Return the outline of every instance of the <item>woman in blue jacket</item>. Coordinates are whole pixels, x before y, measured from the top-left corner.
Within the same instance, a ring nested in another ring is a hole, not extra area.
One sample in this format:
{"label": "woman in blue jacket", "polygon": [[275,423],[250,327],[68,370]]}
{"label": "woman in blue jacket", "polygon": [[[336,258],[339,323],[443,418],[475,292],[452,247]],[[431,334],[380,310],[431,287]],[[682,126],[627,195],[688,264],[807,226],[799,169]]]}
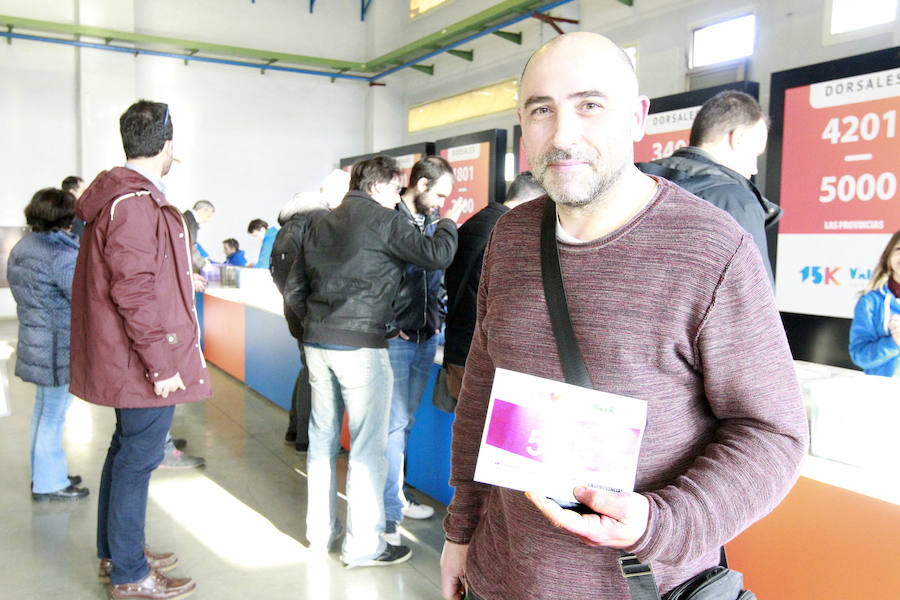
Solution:
{"label": "woman in blue jacket", "polygon": [[854,319],[851,326],[849,350],[852,361],[868,374],[879,375],[890,377],[895,376],[900,359],[900,280],[900,230],[892,236],[883,251],[868,283],[855,307]]}
{"label": "woman in blue jacket", "polygon": [[47,188],[36,192],[24,211],[30,230],[11,250],[8,261],[8,281],[16,302],[19,325],[15,374],[25,381],[35,383],[36,393],[31,428],[32,496],[35,500],[76,500],[88,495],[88,489],[76,487],[81,480],[79,476],[68,476],[66,455],[62,448],[63,429],[67,410],[73,399],[68,390],[71,289],[79,241],[70,231],[75,213],[75,197],[59,189]]}

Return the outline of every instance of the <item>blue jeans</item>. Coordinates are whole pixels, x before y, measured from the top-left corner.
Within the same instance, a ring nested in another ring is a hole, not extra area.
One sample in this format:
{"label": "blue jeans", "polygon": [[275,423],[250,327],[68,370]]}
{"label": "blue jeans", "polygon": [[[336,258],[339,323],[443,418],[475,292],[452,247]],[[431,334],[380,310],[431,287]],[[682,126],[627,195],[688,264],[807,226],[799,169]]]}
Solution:
{"label": "blue jeans", "polygon": [[58,386],[47,386],[37,385],[31,427],[31,445],[32,491],[36,493],[48,493],[64,489],[70,485],[68,478],[67,459],[62,447],[63,430],[67,411],[72,401],[72,396],[68,391],[68,385]]}
{"label": "blue jeans", "polygon": [[112,558],[111,584],[120,584],[140,581],[147,576],[149,568],[144,555],[144,530],[150,475],[163,459],[165,442],[174,411],[174,406],[163,407],[116,409],[116,426],[102,471],[98,501],[97,547],[98,558]]}
{"label": "blue jeans", "polygon": [[382,498],[386,469],[385,450],[392,377],[387,350],[368,348],[349,350],[332,350],[306,345],[305,349],[312,393],[312,406],[309,426],[307,535],[311,548],[319,550],[328,548],[340,530],[336,514],[337,484],[335,463],[339,445],[344,409],[348,415],[351,444],[346,488],[348,501],[346,535],[342,548],[342,561],[351,566],[378,556],[386,545],[380,536],[384,529],[384,514]]}
{"label": "blue jeans", "polygon": [[391,403],[386,456],[388,465],[388,469],[384,492],[384,500],[385,517],[387,521],[400,522],[402,518],[402,509],[406,501],[403,491],[403,467],[408,435],[414,423],[414,416],[421,401],[434,360],[438,343],[437,335],[419,343],[404,340],[399,337],[389,339],[389,353],[394,379]]}

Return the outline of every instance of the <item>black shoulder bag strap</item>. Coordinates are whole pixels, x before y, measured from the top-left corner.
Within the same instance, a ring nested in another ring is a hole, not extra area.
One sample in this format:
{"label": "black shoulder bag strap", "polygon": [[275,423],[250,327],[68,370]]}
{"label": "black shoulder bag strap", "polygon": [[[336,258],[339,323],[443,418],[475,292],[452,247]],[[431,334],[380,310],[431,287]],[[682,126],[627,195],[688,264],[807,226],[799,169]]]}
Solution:
{"label": "black shoulder bag strap", "polygon": [[[547,199],[545,205],[541,226],[541,262],[542,280],[548,312],[566,382],[588,388],[594,389],[574,333],[561,272],[556,234],[556,226],[557,220],[555,203]],[[633,555],[620,551],[619,563],[623,575],[628,583],[633,600],[660,600],[659,593],[650,565],[642,563]]]}

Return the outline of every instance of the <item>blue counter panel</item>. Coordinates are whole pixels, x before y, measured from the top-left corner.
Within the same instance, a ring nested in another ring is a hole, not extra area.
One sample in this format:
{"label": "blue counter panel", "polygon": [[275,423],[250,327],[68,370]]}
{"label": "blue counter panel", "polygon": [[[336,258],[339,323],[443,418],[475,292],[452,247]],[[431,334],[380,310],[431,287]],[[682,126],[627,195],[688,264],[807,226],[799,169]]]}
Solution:
{"label": "blue counter panel", "polygon": [[415,422],[409,436],[406,471],[406,483],[445,504],[449,504],[453,494],[453,488],[449,485],[450,465],[450,448],[454,415],[436,409],[432,404],[432,393],[433,385],[439,369],[439,365],[434,365],[419,408],[415,416]]}
{"label": "blue counter panel", "polygon": [[195,301],[199,325],[200,327],[200,336],[201,352],[204,347],[203,309],[204,292],[195,292]]}
{"label": "blue counter panel", "polygon": [[286,410],[290,409],[293,386],[300,369],[300,355],[297,342],[290,334],[284,317],[250,306],[245,306],[245,374],[246,384],[259,393]]}

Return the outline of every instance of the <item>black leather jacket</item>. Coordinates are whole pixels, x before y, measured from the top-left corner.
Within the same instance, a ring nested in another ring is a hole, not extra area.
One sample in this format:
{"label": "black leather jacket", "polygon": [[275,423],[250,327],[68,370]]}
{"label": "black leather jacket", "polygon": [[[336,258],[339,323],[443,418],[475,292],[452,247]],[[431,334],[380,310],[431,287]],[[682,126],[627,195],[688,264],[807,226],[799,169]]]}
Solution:
{"label": "black leather jacket", "polygon": [[[283,223],[275,239],[270,259],[269,269],[278,290],[283,294],[286,282],[291,268],[303,244],[304,237],[311,226],[329,212],[325,209],[317,209],[294,214]],[[284,313],[291,334],[298,340],[302,340],[302,321],[290,308],[287,302],[284,302]]]}
{"label": "black leather jacket", "polygon": [[393,318],[392,302],[396,295],[405,263],[411,263],[428,270],[445,269],[453,259],[457,243],[457,230],[452,220],[442,219],[437,223],[433,236],[425,236],[396,210],[384,208],[363,192],[350,191],[340,206],[322,218],[308,233],[298,258],[294,262],[285,285],[284,297],[291,310],[302,319],[304,330],[303,342],[377,348],[387,348],[387,334]]}
{"label": "black leather jacket", "polygon": [[[427,270],[408,262],[404,269],[397,295],[393,300],[394,320],[388,337],[394,337],[401,331],[410,341],[419,342],[427,340],[440,329],[446,314],[446,292],[444,288],[442,270]],[[401,200],[396,210],[406,218],[410,224],[417,228],[425,235],[433,235],[436,224],[441,217],[435,210],[426,217],[422,227],[417,226],[414,216]]]}

